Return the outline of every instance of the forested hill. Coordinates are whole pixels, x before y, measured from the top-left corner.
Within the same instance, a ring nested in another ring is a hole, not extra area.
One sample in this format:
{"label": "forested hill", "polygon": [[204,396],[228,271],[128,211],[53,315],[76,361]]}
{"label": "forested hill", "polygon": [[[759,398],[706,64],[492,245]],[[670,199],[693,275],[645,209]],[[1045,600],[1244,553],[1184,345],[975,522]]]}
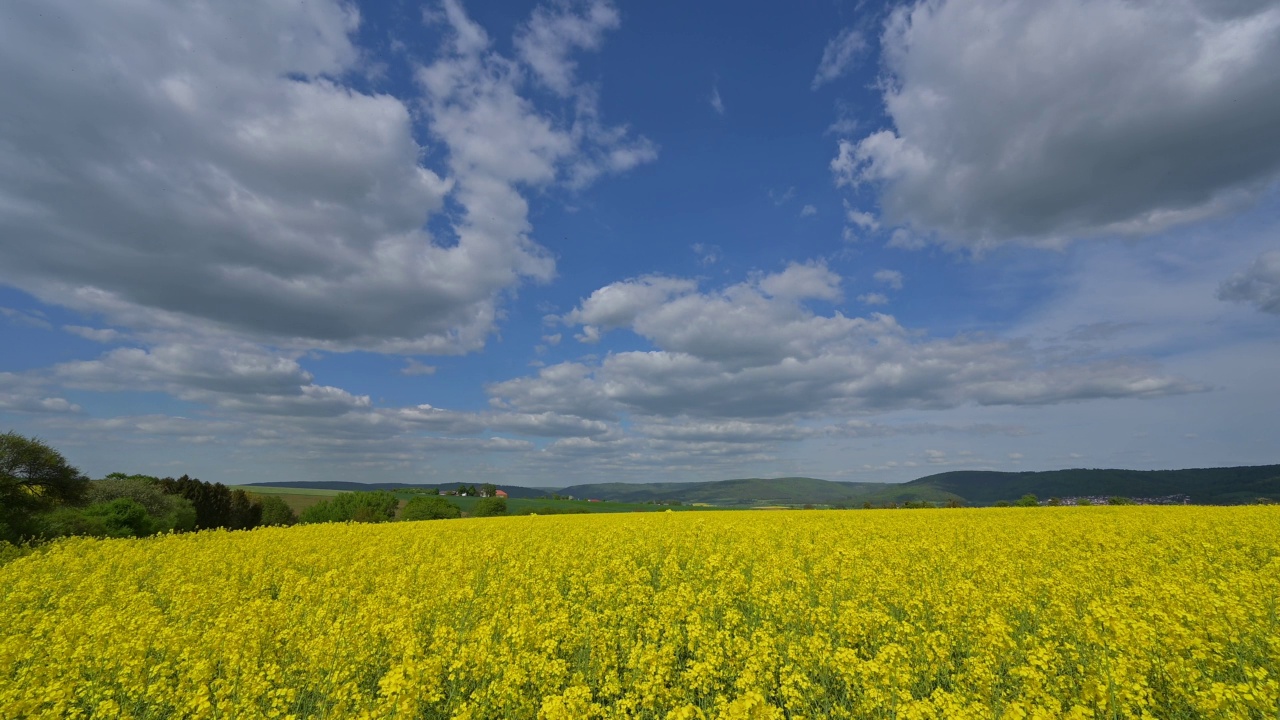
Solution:
{"label": "forested hill", "polygon": [[[989,505],[1002,500],[1012,501],[1031,493],[1041,498],[1092,496],[1154,497],[1186,494],[1196,504],[1233,504],[1254,502],[1262,496],[1280,501],[1280,465],[1221,468],[1147,471],[1115,469],[1075,469],[1033,472],[956,471],[927,476],[905,483],[875,483],[837,482],[805,477],[751,478],[702,482],[630,483],[583,484],[555,490],[494,483],[514,498],[537,498],[556,493],[580,498],[622,502],[660,502],[703,503],[722,506],[795,505],[807,504],[856,506],[868,501],[876,505],[893,502],[924,501],[939,503],[955,498],[967,505]],[[347,491],[426,488],[455,489],[457,483],[425,484],[334,482],[282,482],[257,485]]]}
{"label": "forested hill", "polygon": [[1031,493],[1040,498],[1094,496],[1154,497],[1187,494],[1195,504],[1230,504],[1254,502],[1259,496],[1280,500],[1280,465],[1244,467],[1153,471],[1102,469],[1077,469],[1035,472],[959,471],[928,476],[902,484],[838,482],[802,477],[766,479],[755,478],[691,483],[612,483],[571,486],[559,492],[570,495],[616,501],[637,502],[670,500],[718,505],[803,504],[853,504],[919,501],[944,502],[953,498],[969,505],[989,505],[1001,500],[1014,500]]}
{"label": "forested hill", "polygon": [[571,486],[560,491],[563,495],[623,502],[678,501],[685,503],[705,503],[714,505],[823,504],[846,503],[898,486],[881,483],[863,483],[837,482],[805,477],[788,477],[770,479],[752,478],[702,482],[672,483],[608,483]]}
{"label": "forested hill", "polygon": [[1152,497],[1182,494],[1190,496],[1192,502],[1199,504],[1231,504],[1252,502],[1261,496],[1280,500],[1280,465],[1220,468],[1144,471],[1116,469],[1074,469],[1034,472],[955,471],[924,477],[902,485],[924,494],[946,493],[961,497],[973,504],[988,504],[1001,500],[1012,500],[1030,492],[1040,497],[1098,496]]}

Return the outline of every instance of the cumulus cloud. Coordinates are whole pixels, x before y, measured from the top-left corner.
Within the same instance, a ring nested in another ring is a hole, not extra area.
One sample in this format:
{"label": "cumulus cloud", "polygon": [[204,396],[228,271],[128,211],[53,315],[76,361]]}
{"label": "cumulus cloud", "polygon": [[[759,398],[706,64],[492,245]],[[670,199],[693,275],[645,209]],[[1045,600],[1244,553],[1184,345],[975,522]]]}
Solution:
{"label": "cumulus cloud", "polygon": [[[693,282],[670,278],[623,281],[598,290],[564,318],[568,323],[591,323],[597,334],[624,326],[654,344],[655,350],[611,353],[598,362],[562,363],[541,369],[537,375],[496,383],[488,387],[496,407],[531,412],[552,412],[605,419],[627,416],[758,421],[783,418],[832,417],[907,409],[939,409],[970,405],[1037,405],[1101,398],[1146,397],[1199,391],[1204,387],[1137,361],[1070,357],[1038,352],[1025,342],[977,336],[932,340],[902,326],[891,316],[848,317],[838,312],[819,315],[801,301],[838,288],[825,266],[795,265],[780,273],[759,277],[716,291],[700,291]],[[808,288],[780,293],[778,287]]]}
{"label": "cumulus cloud", "polygon": [[816,206],[811,204],[807,204],[802,207],[800,214],[801,217],[810,217],[814,216],[818,213]]}
{"label": "cumulus cloud", "polygon": [[[193,6],[111,0],[89,6],[59,0],[11,8],[0,30],[0,93],[24,99],[0,123],[0,233],[10,240],[0,246],[0,281],[26,290],[46,302],[107,315],[117,326],[225,333],[283,346],[406,352],[455,353],[478,349],[494,328],[503,292],[523,282],[551,279],[555,263],[529,236],[528,207],[519,190],[559,183],[581,187],[596,177],[653,159],[652,143],[603,122],[593,96],[573,83],[572,51],[598,48],[600,33],[617,24],[608,4],[537,10],[517,34],[519,60],[504,58],[455,0],[443,5],[451,39],[418,74],[423,99],[357,91],[344,79],[361,73],[364,53],[354,42],[361,20],[354,7],[336,0],[240,2]],[[550,88],[571,90],[569,107],[542,111],[523,93],[531,75]],[[426,123],[425,146],[415,138],[418,118]],[[442,214],[448,197],[461,211]]]}
{"label": "cumulus cloud", "polygon": [[886,305],[889,301],[888,297],[881,293],[867,293],[865,294],[859,295],[857,299],[864,304],[872,306]]}
{"label": "cumulus cloud", "polygon": [[1218,298],[1223,300],[1253,304],[1261,312],[1280,315],[1280,251],[1269,251],[1262,254],[1245,269],[1223,282],[1218,291]]}
{"label": "cumulus cloud", "polygon": [[882,39],[885,66],[884,103],[894,127],[841,142],[831,167],[838,185],[877,184],[885,217],[949,244],[980,248],[1011,241],[1056,245],[1075,237],[1108,234],[1144,235],[1184,222],[1217,214],[1251,199],[1280,176],[1280,46],[1280,4],[1262,0],[1228,3],[1209,0],[1112,2],[1061,0],[1030,3],[930,1],[901,7],[891,15]]}
{"label": "cumulus cloud", "polygon": [[53,377],[65,386],[99,391],[146,390],[165,392],[181,399],[209,404],[224,410],[271,415],[340,415],[352,409],[371,406],[369,396],[357,396],[335,387],[314,384],[313,376],[292,359],[268,354],[254,347],[230,348],[177,344],[149,348],[120,348],[107,353],[97,360],[68,362],[53,367]]}
{"label": "cumulus cloud", "polygon": [[850,69],[854,62],[867,47],[866,39],[852,27],[843,30],[825,46],[816,72],[811,84],[811,89],[816,90],[822,86],[837,79]]}

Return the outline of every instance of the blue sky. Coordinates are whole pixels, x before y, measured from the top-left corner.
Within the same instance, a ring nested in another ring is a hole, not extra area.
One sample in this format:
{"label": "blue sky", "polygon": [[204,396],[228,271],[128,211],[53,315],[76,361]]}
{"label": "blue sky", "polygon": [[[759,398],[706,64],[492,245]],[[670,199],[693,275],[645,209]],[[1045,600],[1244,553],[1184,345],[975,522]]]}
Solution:
{"label": "blue sky", "polygon": [[586,482],[804,475],[842,480],[903,481],[948,469],[1158,468],[1278,463],[1274,429],[1280,418],[1280,2],[1261,0],[825,3],[430,2],[71,3],[11,2],[0,13],[0,90],[19,101],[0,111],[0,427],[46,439],[94,477],[118,470],[219,480],[490,481],[546,487]]}

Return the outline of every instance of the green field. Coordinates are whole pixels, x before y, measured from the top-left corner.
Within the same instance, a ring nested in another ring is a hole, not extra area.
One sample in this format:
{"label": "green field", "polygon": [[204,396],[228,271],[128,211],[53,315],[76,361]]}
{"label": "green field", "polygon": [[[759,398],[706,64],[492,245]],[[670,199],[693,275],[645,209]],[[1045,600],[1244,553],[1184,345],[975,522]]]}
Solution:
{"label": "green field", "polygon": [[332,497],[338,495],[342,491],[332,490],[292,488],[253,486],[231,486],[231,489],[242,489],[249,493],[259,495],[275,495],[281,497],[295,513],[300,514],[308,508]]}
{"label": "green field", "polygon": [[[509,515],[538,514],[552,514],[642,512],[663,511],[669,509],[677,511],[715,509],[704,506],[698,507],[689,505],[671,506],[646,503],[602,502],[589,502],[585,500],[568,500],[509,498],[507,502]],[[345,491],[265,486],[236,486],[232,489],[241,489],[257,495],[278,495],[298,513],[316,504],[339,494]],[[459,507],[465,514],[469,514],[480,497],[442,496],[447,501]],[[407,491],[396,491],[395,495],[403,502],[422,493]]]}
{"label": "green field", "polygon": [[[507,504],[509,515],[519,515],[531,513],[543,514],[562,513],[603,513],[663,511],[669,509],[678,511],[700,509],[685,505],[679,506],[671,506],[643,503],[599,502],[590,502],[583,500],[568,500],[509,498]],[[476,497],[443,496],[445,500],[457,506],[465,513],[469,514],[480,498]],[[417,494],[409,492],[398,492],[396,496],[406,500]]]}

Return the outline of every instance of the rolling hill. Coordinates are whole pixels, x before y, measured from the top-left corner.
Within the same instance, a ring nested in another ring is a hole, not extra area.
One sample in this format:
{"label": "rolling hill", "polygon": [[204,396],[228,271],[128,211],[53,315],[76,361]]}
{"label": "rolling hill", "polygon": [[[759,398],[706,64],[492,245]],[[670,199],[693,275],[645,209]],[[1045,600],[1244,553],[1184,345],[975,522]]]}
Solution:
{"label": "rolling hill", "polygon": [[[941,503],[953,498],[967,505],[989,505],[1001,500],[1015,500],[1028,493],[1041,497],[1100,496],[1148,497],[1187,495],[1196,504],[1234,504],[1254,502],[1260,496],[1280,501],[1280,465],[1149,471],[1114,469],[1073,469],[1031,472],[955,471],[926,476],[906,483],[839,482],[806,477],[750,478],[703,482],[617,483],[580,484],[557,490],[497,484],[513,498],[539,498],[555,493],[577,497],[631,503],[674,501],[725,506],[799,505],[807,504],[857,506],[868,501],[877,506],[892,502],[925,501]],[[336,482],[257,483],[262,486],[352,491],[425,488],[456,489],[457,483],[423,484]]]}

